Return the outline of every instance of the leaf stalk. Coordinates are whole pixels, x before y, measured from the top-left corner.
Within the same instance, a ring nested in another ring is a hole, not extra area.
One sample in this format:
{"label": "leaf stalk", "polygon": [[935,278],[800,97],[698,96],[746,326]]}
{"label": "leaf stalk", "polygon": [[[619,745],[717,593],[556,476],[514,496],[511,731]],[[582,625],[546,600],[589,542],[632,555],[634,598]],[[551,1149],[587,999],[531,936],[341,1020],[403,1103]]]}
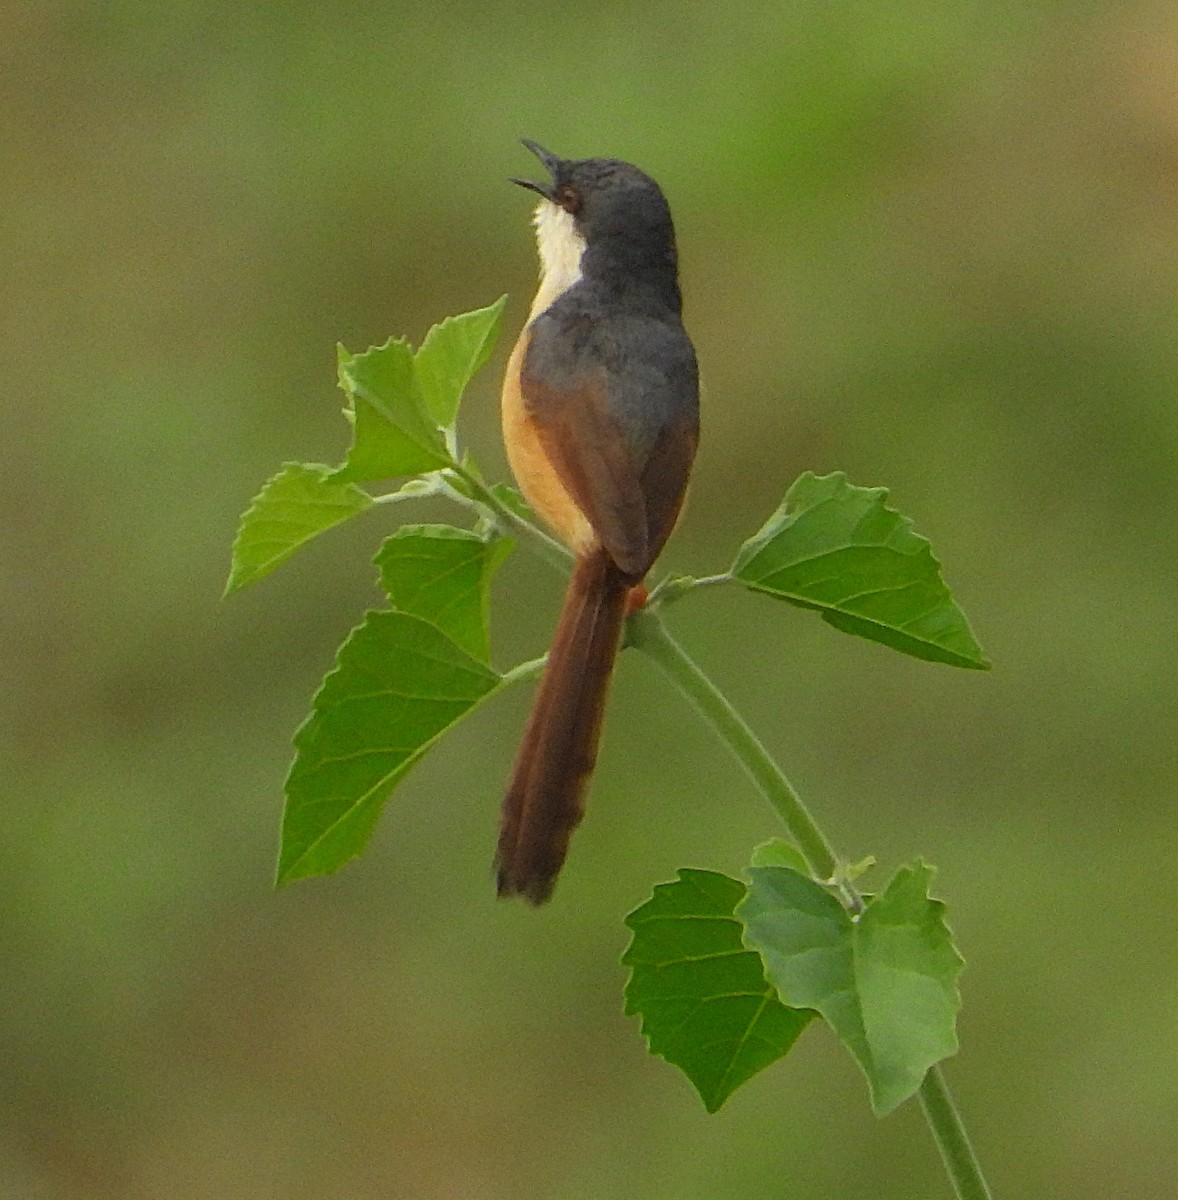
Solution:
{"label": "leaf stalk", "polygon": [[958,1200],[991,1200],[991,1193],[981,1171],[978,1161],[939,1065],[934,1065],[927,1073],[918,1093],[922,1108],[953,1185]]}
{"label": "leaf stalk", "polygon": [[448,495],[454,500],[463,505],[489,511],[503,529],[513,529],[522,535],[531,548],[552,565],[567,574],[571,560],[569,551],[537,526],[514,512],[497,497],[491,489],[486,486],[478,476],[456,461],[449,469],[462,480],[472,495],[466,495],[451,485],[443,484]]}

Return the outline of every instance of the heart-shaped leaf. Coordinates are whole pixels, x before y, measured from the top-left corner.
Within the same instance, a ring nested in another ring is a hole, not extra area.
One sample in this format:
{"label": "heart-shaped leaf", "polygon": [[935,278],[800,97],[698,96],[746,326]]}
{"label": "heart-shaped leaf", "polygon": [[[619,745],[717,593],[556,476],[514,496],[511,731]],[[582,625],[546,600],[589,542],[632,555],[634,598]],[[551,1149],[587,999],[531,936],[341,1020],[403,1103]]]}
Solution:
{"label": "heart-shaped leaf", "polygon": [[383,805],[396,784],[440,736],[499,687],[500,676],[460,648],[435,625],[415,615],[397,611],[371,611],[341,646],[336,665],[314,698],[312,712],[295,737],[296,758],[288,777],[277,880],[281,885],[306,876],[330,874],[364,849]]}
{"label": "heart-shaped leaf", "polygon": [[754,589],[816,611],[833,627],[889,646],[912,656],[966,668],[985,669],[989,667],[963,614],[940,577],[940,567],[927,540],[913,532],[910,521],[886,505],[887,489],[854,487],[841,472],[821,477],[805,472],[789,490],[782,505],[757,534],[743,545],[731,570],[734,576]]}
{"label": "heart-shaped leaf", "polygon": [[732,913],[747,889],[741,882],[711,871],[680,869],[677,882],[658,885],[650,899],[625,919],[634,937],[622,961],[632,971],[626,990],[626,1013],[640,1015],[650,1051],[681,1069],[695,1086],[708,1112],[715,1112],[736,1089],[763,1068],[783,1057],[815,1014],[786,1007],[766,981],[759,955],[742,944],[742,926]]}
{"label": "heart-shaped leaf", "polygon": [[490,581],[514,544],[505,538],[486,539],[463,529],[445,525],[407,525],[385,540],[375,559],[384,588],[394,608],[420,616],[437,626],[465,651],[485,663],[488,659],[488,605]]}
{"label": "heart-shaped leaf", "polygon": [[960,1002],[956,981],[963,964],[943,919],[943,905],[927,896],[933,869],[921,863],[899,870],[883,892],[871,899],[856,919],[823,886],[787,867],[751,867],[749,893],[736,910],[746,929],[745,941],[760,951],[766,973],[787,1005],[818,1010],[851,1052],[867,1077],[874,1110],[882,1116],[913,1094],[932,1065],[957,1051],[955,1021]]}

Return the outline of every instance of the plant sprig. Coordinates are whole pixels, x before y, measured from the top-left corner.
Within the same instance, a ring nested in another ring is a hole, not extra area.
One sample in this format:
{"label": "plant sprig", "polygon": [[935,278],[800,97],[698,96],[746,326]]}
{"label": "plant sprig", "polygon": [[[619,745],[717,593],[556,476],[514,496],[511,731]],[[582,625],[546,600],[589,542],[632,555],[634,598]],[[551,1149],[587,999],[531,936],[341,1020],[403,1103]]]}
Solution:
{"label": "plant sprig", "polygon": [[[856,880],[868,865],[842,861],[773,759],[733,707],[670,635],[660,613],[668,605],[699,588],[736,584],[817,614],[835,628],[920,659],[975,670],[989,666],[925,539],[889,503],[885,489],[854,486],[841,474],[802,474],[760,530],[745,541],[728,569],[703,578],[668,576],[628,620],[627,641],[658,664],[706,720],[778,812],[792,838],[755,849],[744,880],[686,867],[629,915],[627,1011],[639,1016],[651,1051],[682,1069],[713,1112],[747,1079],[787,1054],[807,1026],[821,1020],[844,1043],[866,1076],[872,1107],[881,1117],[918,1092],[959,1200],[982,1200],[990,1194],[937,1064],[956,1051],[957,979],[963,963],[944,921],[944,906],[928,892],[934,869],[919,861],[899,868],[874,896],[861,894]],[[563,571],[569,553],[536,525],[521,497],[505,484],[489,485],[458,443],[457,420],[463,391],[495,347],[505,299],[434,325],[416,352],[403,338],[355,355],[340,347],[337,367],[353,441],[341,465],[288,463],[264,485],[241,518],[225,594],[259,581],[323,533],[379,506],[441,494],[469,515],[472,526],[406,524],[384,539],[374,559],[388,606],[368,612],[344,642],[297,733],[280,838],[278,884],[333,872],[364,850],[386,799],[419,759],[460,720],[510,685],[537,675],[542,658],[500,672],[492,664],[487,614],[493,575],[518,541]],[[383,493],[371,485],[400,477],[401,485]]]}

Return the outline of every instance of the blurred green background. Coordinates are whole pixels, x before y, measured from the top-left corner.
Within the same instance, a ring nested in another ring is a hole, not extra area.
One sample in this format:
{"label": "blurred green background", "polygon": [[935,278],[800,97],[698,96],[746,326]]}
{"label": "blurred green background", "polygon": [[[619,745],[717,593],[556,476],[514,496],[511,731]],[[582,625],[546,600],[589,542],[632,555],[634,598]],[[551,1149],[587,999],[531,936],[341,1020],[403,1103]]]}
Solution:
{"label": "blurred green background", "polygon": [[[0,849],[0,1196],[34,1200],[379,1197],[479,1200],[946,1197],[948,1188],[916,1106],[876,1123],[853,1065],[821,1029],[708,1118],[681,1075],[645,1054],[635,1021],[621,1016],[623,915],[682,864],[737,872],[775,819],[678,697],[640,660],[622,661],[591,802],[554,903],[540,912],[494,901],[489,867],[501,788],[529,700],[526,688],[479,712],[419,767],[388,806],[368,855],[329,880],[270,890],[288,742],[343,635],[375,595],[368,557],[392,524],[383,508],[332,534],[260,587],[218,604],[238,512],[283,459],[338,460],[348,437],[334,384],[334,342],[357,349],[510,293],[506,342],[467,398],[463,434],[490,473],[501,472],[496,379],[535,282],[528,198],[505,179],[537,168],[514,139],[530,135],[566,156],[613,155],[636,161],[662,182],[677,215],[689,325],[706,375],[704,439],[688,513],[664,560],[678,571],[720,570],[803,468],[885,485],[933,544],[996,669],[987,677],[905,659],[766,599],[721,591],[687,599],[670,615],[676,632],[754,723],[846,855],[931,859],[967,957],[962,1052],[947,1069],[999,1198],[1178,1196],[1178,933],[1167,903],[1174,857],[1178,626],[1178,15],[1169,0],[535,4],[12,2],[0,5],[0,324],[3,827]],[[499,666],[542,651],[559,603],[559,581],[518,554],[501,575],[496,614]]]}

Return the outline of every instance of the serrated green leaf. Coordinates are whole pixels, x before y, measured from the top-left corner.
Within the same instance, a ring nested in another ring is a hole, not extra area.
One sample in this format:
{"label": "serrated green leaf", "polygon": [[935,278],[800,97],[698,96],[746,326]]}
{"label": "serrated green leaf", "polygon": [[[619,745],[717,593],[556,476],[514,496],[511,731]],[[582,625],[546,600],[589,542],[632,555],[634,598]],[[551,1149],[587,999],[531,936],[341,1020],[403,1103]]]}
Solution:
{"label": "serrated green leaf", "polygon": [[854,1056],[867,1077],[874,1111],[883,1116],[913,1094],[932,1065],[957,1051],[955,1020],[960,1003],[956,983],[962,964],[943,919],[943,905],[927,896],[933,869],[922,863],[900,869],[884,891],[872,899],[856,921],[824,887],[786,867],[752,867],[748,894],[735,913],[745,924],[745,942],[760,951],[766,973],[787,1005],[817,1009]]}
{"label": "serrated green leaf", "polygon": [[851,486],[842,472],[820,477],[806,472],[790,488],[783,503],[760,531],[740,548],[732,574],[752,588],[820,613],[824,620],[840,630],[878,642],[919,658],[975,670],[989,667],[965,617],[941,579],[940,566],[927,540],[913,532],[910,521],[886,505],[887,489]]}
{"label": "serrated green leaf", "polygon": [[277,880],[281,885],[306,876],[330,874],[364,849],[383,804],[396,784],[441,735],[497,689],[501,677],[461,649],[434,625],[417,616],[397,611],[372,611],[342,645],[335,669],[326,677],[313,702],[312,713],[295,736],[296,757],[288,777]]}
{"label": "serrated green leaf", "polygon": [[454,424],[461,398],[470,380],[491,354],[499,336],[502,313],[507,299],[506,294],[490,306],[446,319],[430,329],[415,357],[415,368],[427,410],[439,425],[446,427]]}
{"label": "serrated green leaf", "polygon": [[892,1094],[902,1099],[917,1088],[930,1067],[958,1050],[955,1022],[961,1004],[957,981],[964,964],[944,919],[944,904],[928,897],[934,869],[921,862],[899,869],[885,890],[870,900],[857,924],[856,963],[865,1028],[874,1059],[876,1075],[894,1082]]}
{"label": "serrated green leaf", "polygon": [[742,926],[732,913],[746,892],[743,883],[711,871],[680,869],[677,882],[656,886],[650,899],[625,919],[634,936],[622,960],[632,971],[625,990],[627,1015],[639,1015],[650,1052],[680,1068],[695,1086],[708,1112],[715,1112],[738,1087],[762,1069],[786,1055],[814,1013],[786,1008],[766,981],[759,956],[742,945]]}
{"label": "serrated green leaf", "polygon": [[375,501],[358,487],[334,479],[330,468],[317,464],[286,463],[263,487],[242,516],[232,550],[231,570],[224,592],[225,596],[266,576],[317,535],[370,508]]}
{"label": "serrated green leaf", "polygon": [[412,525],[403,527],[385,541],[374,559],[380,571],[381,582],[394,608],[427,619],[451,638],[455,644],[484,663],[488,660],[488,606],[491,578],[515,544],[504,538],[488,540],[462,529],[444,525]]}
{"label": "serrated green leaf", "polygon": [[415,374],[412,350],[405,339],[390,339],[385,345],[352,355],[339,348],[339,376],[354,416],[353,444],[343,465],[336,474],[337,479],[361,482],[434,470],[452,463],[441,432],[427,414]]}

